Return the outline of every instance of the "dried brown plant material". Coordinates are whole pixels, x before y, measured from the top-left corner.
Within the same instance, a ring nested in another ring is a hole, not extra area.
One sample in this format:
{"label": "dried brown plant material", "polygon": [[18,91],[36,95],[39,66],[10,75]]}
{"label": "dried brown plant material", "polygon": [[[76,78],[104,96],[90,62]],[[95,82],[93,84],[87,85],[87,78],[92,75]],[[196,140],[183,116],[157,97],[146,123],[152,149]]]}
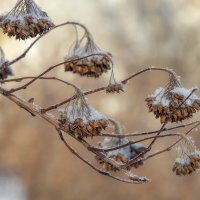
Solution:
{"label": "dried brown plant material", "polygon": [[106,52],[101,49],[95,44],[93,39],[91,35],[87,32],[84,37],[80,40],[77,39],[73,46],[70,49],[66,57],[65,56],[65,61],[72,61],[65,64],[65,71],[70,71],[74,73],[78,74],[82,76],[93,77],[97,78],[111,69],[112,65],[112,56],[110,53]]}
{"label": "dried brown plant material", "polygon": [[5,34],[8,34],[9,37],[15,37],[16,39],[20,39],[24,40],[29,38],[33,38],[44,33],[45,33],[51,29],[54,25],[48,16],[46,12],[42,11],[36,4],[33,0],[18,0],[18,1],[13,9],[5,15],[0,17],[0,26]]}
{"label": "dried brown plant material", "polygon": [[108,124],[108,119],[97,111],[90,105],[89,104],[83,94],[79,91],[77,93],[78,97],[72,102],[63,110],[61,110],[60,118],[59,121],[60,121],[62,126],[65,126],[69,132],[79,138],[91,137],[101,135],[101,132],[107,128]]}
{"label": "dried brown plant material", "polygon": [[[189,96],[193,89],[187,89],[181,86],[180,81],[181,80],[178,80],[176,76],[173,76],[170,81],[170,82],[166,88],[160,88],[156,90],[155,90],[154,94],[151,95],[147,98],[145,100],[149,109],[149,112],[153,112],[156,118],[160,118],[160,122],[163,123],[168,122],[166,121],[173,122],[180,122],[184,120],[192,117],[194,113],[196,113],[200,108],[200,98],[194,94],[192,94],[187,100],[185,99]],[[172,80],[172,79],[176,79],[177,80]],[[180,107],[178,106],[181,105]],[[172,115],[170,114],[173,113]]]}
{"label": "dried brown plant material", "polygon": [[109,84],[106,89],[106,93],[117,93],[124,92],[123,84],[121,83],[117,83],[113,84]]}
{"label": "dried brown plant material", "polygon": [[173,167],[172,170],[172,171],[176,173],[176,175],[182,176],[183,175],[189,175],[191,174],[200,168],[200,152],[196,147],[194,144],[194,142],[190,137],[186,137],[184,141],[177,147],[178,154]]}
{"label": "dried brown plant material", "polygon": [[8,79],[7,78],[8,76],[12,76],[13,74],[13,73],[10,66],[7,65],[8,62],[6,61],[4,52],[3,51],[1,47],[0,48],[0,80]]}
{"label": "dried brown plant material", "polygon": [[[136,144],[131,144],[125,147],[117,149],[117,150],[108,151],[106,154],[106,158],[113,159],[118,165],[126,164],[132,159],[136,158],[141,152],[145,150],[145,147],[140,144]],[[98,145],[103,149],[107,149],[116,147],[129,143],[129,140],[126,138],[121,139],[117,138],[112,138],[108,137],[110,138],[106,138]],[[119,169],[114,166],[106,161],[104,158],[97,156],[95,157],[99,164],[102,165],[103,169],[107,170],[108,171],[119,171]],[[142,165],[143,165],[143,162],[141,158],[143,158],[143,156],[142,156],[138,158],[131,166],[127,167],[127,170],[130,170],[131,167],[133,167],[137,168]]]}

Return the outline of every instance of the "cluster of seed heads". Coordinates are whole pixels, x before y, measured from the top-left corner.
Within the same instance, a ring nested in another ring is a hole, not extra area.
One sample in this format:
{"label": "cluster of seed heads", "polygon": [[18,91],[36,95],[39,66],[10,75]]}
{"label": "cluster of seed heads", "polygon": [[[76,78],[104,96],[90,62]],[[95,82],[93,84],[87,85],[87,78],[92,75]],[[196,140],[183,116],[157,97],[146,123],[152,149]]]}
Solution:
{"label": "cluster of seed heads", "polygon": [[[162,89],[161,88],[159,92],[155,92],[155,95],[149,96],[151,97],[146,98],[147,105],[149,109],[149,112],[153,112],[156,118],[160,118],[160,122],[163,123],[168,122],[166,121],[173,122],[180,122],[193,116],[193,114],[200,110],[200,100],[195,94],[195,99],[194,96],[185,101],[186,97],[185,95],[180,93],[176,93],[176,90],[183,91],[185,91],[187,95],[191,91],[184,88],[179,88],[181,87],[178,88],[174,88],[174,90]],[[162,93],[161,95],[158,93]],[[157,99],[160,98],[159,100]]]}
{"label": "cluster of seed heads", "polygon": [[91,137],[101,135],[102,131],[106,129],[109,123],[108,119],[98,112],[90,105],[89,104],[82,92],[78,89],[77,92],[77,99],[73,100],[64,110],[61,110],[59,120],[61,124],[61,126],[64,126],[67,131],[72,134],[79,138]]}
{"label": "cluster of seed heads", "polygon": [[[110,62],[110,58],[106,55],[102,55],[94,56],[82,59],[79,58],[81,58],[82,57],[77,55],[72,58],[69,59],[69,58],[64,61],[66,61],[75,60],[65,64],[65,71],[71,71],[82,76],[93,77],[97,78],[111,69]],[[79,59],[81,59],[80,60],[76,60]]]}
{"label": "cluster of seed heads", "polygon": [[[110,151],[106,154],[106,158],[108,158],[114,160],[118,165],[127,164],[132,159],[136,158],[136,160],[131,165],[127,165],[126,169],[129,170],[133,167],[137,168],[142,165],[143,165],[143,161],[142,160],[143,156],[142,155],[137,158],[140,153],[144,151],[145,151],[146,148],[139,144],[132,144],[125,147],[118,149],[119,150]],[[105,138],[105,140],[99,144],[99,147],[103,148],[103,149],[116,147],[123,144],[127,143],[130,141],[127,139],[123,139],[109,138]],[[94,157],[96,158],[97,162],[101,165],[104,170],[111,171],[119,171],[120,169],[108,162],[103,158],[98,156]]]}
{"label": "cluster of seed heads", "polygon": [[112,63],[112,56],[109,52],[105,52],[98,47],[94,42],[93,38],[89,32],[86,32],[84,36],[79,40],[77,39],[74,44],[70,49],[66,57],[65,58],[66,63],[65,66],[65,71],[71,71],[78,74],[82,76],[93,77],[97,78],[111,69]]}
{"label": "cluster of seed heads", "polygon": [[32,0],[19,0],[12,11],[5,15],[0,17],[0,27],[4,30],[2,31],[10,37],[15,37],[16,39],[20,39],[24,40],[31,37],[32,38],[36,37],[38,35],[45,33],[51,29],[54,25],[51,21],[46,13],[47,12],[42,11]]}
{"label": "cluster of seed heads", "polygon": [[86,124],[83,119],[79,118],[77,118],[74,122],[70,122],[66,120],[63,120],[61,115],[60,121],[63,127],[64,124],[66,130],[71,134],[78,138],[85,138],[90,137],[97,136],[101,135],[102,130],[104,130],[106,129],[108,125],[108,121],[106,119],[94,120],[89,120]]}
{"label": "cluster of seed heads", "polygon": [[200,156],[196,155],[188,155],[190,156],[184,155],[188,157],[185,158],[186,162],[182,162],[181,160],[177,159],[173,167],[172,171],[176,173],[176,175],[182,176],[182,175],[186,176],[184,175],[189,175],[196,171],[196,170],[200,169]]}

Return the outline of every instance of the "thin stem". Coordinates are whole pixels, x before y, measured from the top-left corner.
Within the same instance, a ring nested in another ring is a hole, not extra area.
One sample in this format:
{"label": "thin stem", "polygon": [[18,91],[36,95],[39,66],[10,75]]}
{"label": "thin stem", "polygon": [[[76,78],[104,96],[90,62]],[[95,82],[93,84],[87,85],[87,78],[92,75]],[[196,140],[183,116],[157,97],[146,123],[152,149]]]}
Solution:
{"label": "thin stem", "polygon": [[[144,132],[134,133],[120,134],[108,133],[104,133],[101,135],[99,136],[108,137],[113,137],[120,138],[131,137],[136,136],[149,135],[153,134],[158,133],[159,130],[157,130],[155,131]],[[187,123],[189,124],[184,124],[169,128],[164,128],[162,132],[166,132],[172,130],[186,127],[197,123],[198,122],[200,121],[194,121],[196,122]]]}
{"label": "thin stem", "polygon": [[[153,67],[149,67],[149,68],[144,69],[136,73],[135,73],[124,80],[120,82],[123,84],[125,84],[130,80],[136,77],[137,76],[142,74],[148,71],[161,71],[169,73],[169,74],[174,76],[174,73],[170,70],[169,69]],[[49,107],[44,109],[44,112],[46,112],[51,110],[56,109],[61,106],[67,103],[77,97],[74,96],[61,102],[57,104],[50,106]],[[88,91],[83,93],[84,95],[88,95],[102,91],[106,90],[107,88],[107,86],[103,87],[101,87],[96,89],[90,90]]]}
{"label": "thin stem", "polygon": [[[79,88],[75,85],[71,83],[55,77],[40,77],[37,79],[44,80],[55,80],[59,82],[61,82],[68,85],[73,87],[73,88],[77,89]],[[19,82],[29,79],[34,79],[37,77],[33,76],[28,77],[17,78],[5,80],[0,80],[0,83],[17,82]]]}
{"label": "thin stem", "polygon": [[49,72],[55,68],[67,63],[68,63],[80,60],[93,56],[98,55],[105,55],[103,54],[93,54],[80,58],[78,58],[73,60],[62,62],[58,64],[54,65],[50,67],[42,73],[36,77],[34,78],[30,81],[24,85],[20,87],[16,88],[10,90],[9,93],[13,93],[20,90],[25,89],[30,85],[41,77]]}
{"label": "thin stem", "polygon": [[61,132],[59,133],[61,136],[61,140],[68,149],[73,154],[82,161],[94,170],[102,175],[107,176],[114,179],[119,181],[122,182],[134,184],[141,184],[147,182],[147,180],[143,181],[139,179],[139,178],[138,176],[138,181],[136,178],[131,180],[132,179],[124,179],[113,175],[108,172],[98,168],[84,158],[71,147],[66,141],[64,137],[63,137]]}
{"label": "thin stem", "polygon": [[182,138],[182,135],[177,133],[173,133],[169,134],[159,135],[143,138],[142,139],[135,141],[129,141],[128,143],[121,145],[110,148],[103,149],[105,148],[89,147],[93,150],[103,152],[108,152],[117,150],[123,148],[127,146],[129,146],[133,144],[135,144],[148,140],[156,138],[158,138],[156,139],[161,138],[175,136],[181,136]]}
{"label": "thin stem", "polygon": [[26,56],[26,55],[31,49],[39,40],[45,36],[50,32],[57,28],[67,25],[75,25],[79,26],[84,29],[84,32],[85,30],[86,34],[89,34],[89,31],[88,30],[84,25],[77,22],[74,22],[70,21],[72,22],[68,21],[70,22],[65,22],[56,26],[55,26],[52,28],[47,32],[43,35],[40,36],[32,42],[28,48],[19,56],[13,60],[8,63],[8,65],[12,65],[14,64]]}
{"label": "thin stem", "polygon": [[[143,159],[144,160],[146,160],[156,156],[163,153],[171,150],[176,144],[180,142],[183,138],[181,138],[179,139],[168,147],[158,152],[152,154]],[[198,123],[186,132],[185,135],[188,135],[189,133],[200,125],[200,122],[198,122]]]}
{"label": "thin stem", "polygon": [[165,68],[161,68],[155,67],[152,66],[152,67],[147,68],[140,71],[130,76],[124,80],[123,79],[122,84],[125,84],[130,80],[135,77],[144,73],[144,72],[151,71],[163,71],[168,73],[172,76],[174,76],[175,75],[173,71],[169,69]]}

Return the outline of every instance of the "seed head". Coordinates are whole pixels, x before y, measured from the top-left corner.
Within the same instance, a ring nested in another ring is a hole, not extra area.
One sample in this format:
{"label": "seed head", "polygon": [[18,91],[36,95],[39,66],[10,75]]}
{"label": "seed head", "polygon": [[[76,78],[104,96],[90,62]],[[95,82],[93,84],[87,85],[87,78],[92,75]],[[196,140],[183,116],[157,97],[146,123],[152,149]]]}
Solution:
{"label": "seed head", "polygon": [[[164,123],[168,121],[173,122],[180,122],[184,120],[192,117],[194,113],[196,113],[200,108],[200,98],[193,94],[185,101],[185,100],[190,94],[193,89],[187,89],[182,86],[176,76],[173,76],[170,80],[169,84],[164,88],[160,88],[156,90],[155,90],[154,94],[151,95],[147,98],[145,100],[149,109],[149,112],[153,112],[156,118],[160,118],[160,123]],[[181,105],[181,107],[178,106]]]}
{"label": "seed head", "polygon": [[41,35],[45,33],[51,29],[54,25],[51,21],[46,12],[42,11],[36,4],[33,0],[18,0],[18,1],[13,9],[5,15],[0,17],[0,27],[4,30],[2,31],[10,37],[15,37],[16,39],[20,39],[24,40],[30,38],[36,37],[37,35]]}
{"label": "seed head", "polygon": [[77,40],[71,48],[65,58],[66,63],[65,66],[65,71],[71,71],[78,74],[82,76],[93,77],[97,78],[111,69],[112,61],[112,56],[110,53],[106,52],[101,49],[95,44],[93,38],[88,32],[81,40]]}
{"label": "seed head", "polygon": [[[138,143],[134,144],[131,144],[127,146],[116,150],[110,151],[109,150],[106,154],[106,157],[114,160],[119,164],[125,164],[132,159],[134,159],[137,155],[143,151],[144,151],[145,147],[140,144],[136,144]],[[105,138],[99,145],[101,148],[106,149],[115,147],[123,145],[129,143],[129,140],[126,138],[121,139],[117,138]],[[96,156],[96,160],[101,164],[104,169],[108,171],[117,171],[120,169],[118,169],[111,164],[107,162],[102,158],[98,156]],[[129,167],[127,167],[127,171],[128,170],[133,166],[133,167],[137,168],[142,165],[143,165],[143,162],[140,157],[133,165]]]}
{"label": "seed head", "polygon": [[88,102],[84,96],[79,90],[77,93],[77,98],[70,103],[65,109],[61,110],[60,111],[60,116],[59,120],[62,126],[65,126],[69,132],[79,138],[90,137],[101,135],[101,132],[107,128],[108,124],[108,119],[93,108]]}
{"label": "seed head", "polygon": [[184,141],[177,147],[177,157],[174,164],[172,171],[176,173],[176,175],[182,176],[183,175],[189,175],[191,174],[200,168],[200,151],[196,149],[196,147],[190,137],[186,137]]}

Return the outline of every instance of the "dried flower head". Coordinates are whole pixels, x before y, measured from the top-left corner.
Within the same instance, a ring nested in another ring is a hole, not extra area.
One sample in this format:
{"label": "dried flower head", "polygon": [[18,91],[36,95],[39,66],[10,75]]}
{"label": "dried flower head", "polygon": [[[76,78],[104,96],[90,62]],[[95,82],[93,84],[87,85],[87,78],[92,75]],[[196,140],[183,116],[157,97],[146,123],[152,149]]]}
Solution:
{"label": "dried flower head", "polygon": [[[183,87],[182,86],[180,82],[180,81],[175,74],[171,76],[169,84],[165,88],[161,88],[157,89],[154,93],[145,100],[149,109],[149,112],[153,112],[156,118],[160,118],[161,123],[164,123],[168,121],[173,122],[180,122],[193,116],[193,112],[194,113],[200,109],[200,98],[193,94],[186,100],[186,99],[190,94],[193,89],[187,89]],[[178,106],[181,105],[180,107]],[[172,115],[170,114],[173,113]]]}
{"label": "dried flower head", "polygon": [[106,93],[117,93],[124,92],[123,84],[121,83],[116,83],[112,84],[109,84],[106,89]]}
{"label": "dried flower head", "polygon": [[196,147],[194,143],[190,137],[186,137],[180,144],[177,148],[177,157],[174,164],[172,171],[176,173],[176,175],[182,176],[180,175],[189,175],[200,168],[200,151],[196,149]]}
{"label": "dried flower head", "polygon": [[[146,149],[145,147],[140,144],[136,144],[131,144],[125,147],[117,149],[118,150],[108,151],[106,154],[106,158],[108,158],[112,159],[118,163],[121,164],[125,164],[132,159],[133,159],[140,153]],[[112,148],[115,147],[123,145],[129,143],[129,140],[126,138],[121,139],[119,138],[105,138],[104,141],[99,144],[100,147],[104,149]],[[109,163],[104,160],[103,158],[96,156],[97,161],[101,164],[104,169],[108,171],[118,171],[118,169],[116,167]],[[142,156],[136,160],[132,166],[136,168],[137,168],[141,165],[143,165],[143,161],[141,160]],[[128,169],[129,170],[131,166],[126,168]]]}
{"label": "dried flower head", "polygon": [[112,61],[112,56],[110,53],[106,52],[101,49],[95,44],[93,39],[91,35],[87,32],[81,40],[77,39],[73,46],[70,49],[67,56],[65,57],[65,61],[72,61],[65,64],[65,71],[71,71],[74,73],[80,74],[82,76],[93,77],[97,78],[111,69]]}
{"label": "dried flower head", "polygon": [[31,37],[35,37],[44,33],[51,29],[54,25],[48,16],[46,12],[42,11],[36,4],[33,0],[18,0],[18,1],[13,9],[5,15],[0,18],[2,20],[1,21],[0,25],[6,35],[7,33],[9,37],[16,37],[16,39],[20,39],[24,40]]}
{"label": "dried flower head", "polygon": [[4,80],[5,79],[9,76],[12,76],[13,74],[10,66],[7,65],[7,62],[5,58],[5,55],[1,47],[0,48],[0,80]]}
{"label": "dried flower head", "polygon": [[102,130],[105,130],[108,125],[108,121],[107,118],[98,112],[90,105],[89,104],[81,91],[77,91],[77,98],[70,103],[65,109],[60,111],[60,117],[59,121],[61,122],[61,125],[64,125],[70,133],[80,138],[97,136],[101,134]]}

